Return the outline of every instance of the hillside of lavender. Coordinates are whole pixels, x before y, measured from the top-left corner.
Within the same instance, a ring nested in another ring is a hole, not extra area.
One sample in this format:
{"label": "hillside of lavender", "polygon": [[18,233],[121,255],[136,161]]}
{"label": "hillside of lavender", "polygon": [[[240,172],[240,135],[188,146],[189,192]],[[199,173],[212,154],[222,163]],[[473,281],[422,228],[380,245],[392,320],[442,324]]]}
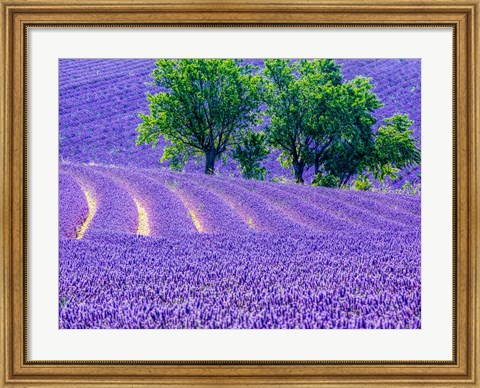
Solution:
{"label": "hillside of lavender", "polygon": [[[150,85],[152,80],[151,74],[155,66],[155,59],[92,60],[62,59],[59,63],[60,80],[59,101],[60,160],[141,167],[158,167],[164,144],[161,139],[156,149],[148,145],[135,146],[137,134],[135,129],[141,121],[138,112],[148,113],[147,91],[156,92],[155,88]],[[335,61],[341,65],[344,79],[348,81],[360,75],[372,78],[373,90],[384,106],[376,110],[377,126],[381,124],[382,120],[397,113],[406,113],[413,122],[412,129],[419,146],[421,138],[421,61],[414,59],[340,59]],[[421,180],[420,167],[405,168],[394,182],[387,180],[390,191],[401,189],[407,181],[413,186],[420,186]],[[281,167],[277,160],[278,153],[272,152],[264,163],[268,171],[267,180],[284,177],[289,181],[293,178],[292,171]],[[223,175],[240,177],[241,173],[232,160],[223,165],[219,164],[217,170]],[[191,163],[185,169],[190,172],[201,172],[204,166]],[[305,172],[306,181],[310,180],[314,177],[312,169]],[[262,67],[263,60],[249,60],[255,64]]]}
{"label": "hillside of lavender", "polygon": [[[162,144],[157,148],[135,145],[138,113],[149,111],[145,96],[155,60],[60,60],[59,131],[60,136],[59,193],[59,329],[421,329],[421,196],[396,192],[406,181],[420,185],[420,169],[405,170],[386,192],[316,187],[291,183],[291,172],[281,167],[273,154],[265,165],[269,172],[266,181],[244,180],[232,161],[220,166],[218,175],[208,176],[202,173],[203,167],[190,164],[184,173],[171,171],[159,162]],[[379,118],[407,112],[412,120],[415,137],[420,140],[420,60],[339,60],[346,80],[362,74],[371,78],[377,94],[384,106],[375,113]],[[280,176],[285,183],[271,181]]]}

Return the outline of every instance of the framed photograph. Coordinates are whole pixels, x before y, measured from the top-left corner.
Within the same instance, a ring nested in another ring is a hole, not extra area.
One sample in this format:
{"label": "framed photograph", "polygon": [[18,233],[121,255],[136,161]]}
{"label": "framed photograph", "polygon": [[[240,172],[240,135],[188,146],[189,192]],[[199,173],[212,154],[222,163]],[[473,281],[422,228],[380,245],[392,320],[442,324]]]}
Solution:
{"label": "framed photograph", "polygon": [[478,0],[457,2],[359,1],[268,1],[262,2],[148,1],[133,3],[121,0],[93,2],[2,0],[2,137],[1,200],[2,260],[1,337],[2,386],[317,386],[478,386],[478,292],[478,212],[479,94]]}

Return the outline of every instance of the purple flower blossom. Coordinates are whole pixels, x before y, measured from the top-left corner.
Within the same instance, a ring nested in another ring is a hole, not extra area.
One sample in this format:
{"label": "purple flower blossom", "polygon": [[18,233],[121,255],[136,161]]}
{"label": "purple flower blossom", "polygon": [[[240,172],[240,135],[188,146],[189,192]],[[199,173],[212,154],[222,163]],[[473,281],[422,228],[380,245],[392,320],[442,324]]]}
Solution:
{"label": "purple flower blossom", "polygon": [[76,241],[63,239],[60,244],[60,328],[110,328],[133,329],[148,328],[179,329],[200,328],[204,329],[229,328],[269,329],[292,328],[318,329],[347,328],[365,329],[392,328],[420,328],[420,246],[418,233],[393,234],[380,232],[357,233],[327,232],[293,236],[263,233],[247,234],[197,234],[184,238],[158,239],[117,235]]}

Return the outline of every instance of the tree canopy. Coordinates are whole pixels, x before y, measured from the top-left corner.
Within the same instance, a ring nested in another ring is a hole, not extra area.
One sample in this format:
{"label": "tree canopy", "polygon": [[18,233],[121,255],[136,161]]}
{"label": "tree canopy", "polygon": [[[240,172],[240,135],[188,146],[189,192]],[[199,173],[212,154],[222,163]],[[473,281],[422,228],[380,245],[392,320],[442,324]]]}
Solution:
{"label": "tree canopy", "polygon": [[229,149],[241,140],[245,131],[259,121],[259,106],[261,102],[261,89],[262,79],[260,75],[254,73],[254,66],[247,64],[241,64],[239,60],[229,59],[159,59],[153,72],[154,84],[164,89],[156,94],[147,94],[150,105],[148,115],[140,114],[142,122],[137,129],[138,133],[137,144],[152,144],[155,148],[161,135],[169,144],[164,149],[161,161],[168,160],[173,168],[181,169],[190,158],[205,156],[205,173],[214,174],[215,162]]}
{"label": "tree canopy", "polygon": [[347,83],[343,82],[340,67],[333,60],[319,59],[317,60],[301,60],[293,62],[286,60],[265,60],[265,74],[267,78],[266,92],[267,112],[271,118],[271,123],[266,130],[272,146],[282,151],[281,159],[284,166],[293,167],[296,182],[304,183],[303,174],[306,168],[314,165],[315,173],[335,176],[340,184],[344,184],[351,176],[366,168],[366,158],[373,148],[373,136],[371,127],[375,122],[372,112],[381,105],[375,95],[371,92],[372,86],[367,78],[359,77]]}
{"label": "tree canopy", "polygon": [[416,141],[410,136],[414,133],[410,129],[412,122],[406,114],[397,114],[389,118],[385,119],[383,125],[379,128],[375,134],[375,141],[374,150],[371,155],[368,166],[375,178],[383,182],[386,176],[396,178],[397,172],[401,169],[420,163],[420,150],[416,145]]}
{"label": "tree canopy", "polygon": [[[346,82],[343,78],[340,66],[330,59],[299,60],[279,59],[265,59],[263,70],[238,59],[181,59],[175,60],[159,59],[153,72],[154,84],[162,90],[155,94],[148,93],[149,114],[140,114],[142,121],[138,128],[137,144],[151,144],[155,147],[162,136],[167,142],[161,160],[168,160],[172,168],[181,170],[188,160],[205,158],[205,174],[214,174],[217,159],[231,157],[237,162],[245,179],[265,179],[267,172],[261,163],[272,149],[280,152],[279,161],[284,168],[292,168],[296,183],[304,183],[304,172],[313,166],[315,178],[311,184],[334,187],[344,186],[356,176],[355,187],[368,190],[371,186],[369,176],[383,182],[387,176],[395,178],[400,169],[420,163],[420,151],[416,144],[411,127],[412,123],[406,114],[399,113],[384,119],[380,127],[375,129],[376,120],[374,116],[376,109],[382,106],[374,92],[370,79],[360,76]],[[263,120],[265,125],[262,131],[255,127]]]}
{"label": "tree canopy", "polygon": [[264,180],[267,172],[266,168],[261,166],[261,163],[270,152],[266,143],[267,135],[262,131],[255,132],[250,130],[245,135],[242,140],[234,149],[232,155],[235,160],[237,160],[240,165],[243,177],[247,179],[251,179]]}

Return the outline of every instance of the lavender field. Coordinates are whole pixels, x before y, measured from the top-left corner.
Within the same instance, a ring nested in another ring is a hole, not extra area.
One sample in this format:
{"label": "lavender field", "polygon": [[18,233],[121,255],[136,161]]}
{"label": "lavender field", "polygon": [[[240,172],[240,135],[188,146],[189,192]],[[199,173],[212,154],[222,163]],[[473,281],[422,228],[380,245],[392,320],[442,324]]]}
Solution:
{"label": "lavender field", "polygon": [[[147,145],[135,145],[137,133],[135,129],[140,122],[138,112],[147,113],[148,103],[145,97],[146,90],[154,91],[155,87],[148,85],[152,82],[151,73],[155,66],[155,59],[89,60],[65,59],[59,61],[60,82],[59,95],[59,108],[60,160],[86,163],[93,162],[102,164],[125,165],[135,167],[158,167],[161,154],[160,150],[165,143],[161,140],[156,150]],[[341,65],[344,77],[347,81],[359,75],[371,78],[375,92],[383,105],[374,114],[378,120],[400,112],[407,113],[413,122],[414,137],[420,142],[421,138],[421,61],[414,59],[387,59],[383,60],[365,59],[343,59],[335,61]],[[415,186],[421,183],[420,169],[415,167],[402,170],[398,180],[392,183],[392,188],[399,189],[408,181]],[[273,152],[265,161],[269,179],[284,177],[291,179],[293,173],[279,165]],[[240,177],[239,171],[234,163],[220,164],[218,169],[225,175]],[[186,166],[189,172],[202,171],[202,166],[191,163]],[[306,171],[307,177],[312,178],[312,171]],[[250,61],[259,65],[260,60]]]}
{"label": "lavender field", "polygon": [[[154,60],[72,60],[60,60],[59,289],[59,328],[67,329],[419,329],[421,325],[421,272],[420,195],[398,192],[405,182],[420,186],[420,167],[406,168],[385,192],[321,187],[292,183],[292,171],[281,166],[273,153],[263,163],[269,173],[264,181],[242,178],[236,165],[231,161],[221,164],[214,175],[203,174],[201,165],[189,161],[184,172],[171,171],[159,160],[164,143],[160,141],[156,150],[146,145],[135,145],[139,113],[149,111],[145,92],[156,88],[148,84],[154,65]],[[420,140],[420,60],[339,60],[346,80],[362,74],[371,77],[378,97],[384,105],[375,112],[380,118],[403,112],[412,119],[414,136]]]}

